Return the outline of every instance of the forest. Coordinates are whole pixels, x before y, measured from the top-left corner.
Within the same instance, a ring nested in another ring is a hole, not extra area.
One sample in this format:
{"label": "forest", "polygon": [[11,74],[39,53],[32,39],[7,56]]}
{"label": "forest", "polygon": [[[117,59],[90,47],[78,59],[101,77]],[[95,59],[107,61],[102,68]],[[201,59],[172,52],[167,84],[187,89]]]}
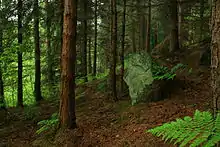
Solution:
{"label": "forest", "polygon": [[182,147],[186,146],[195,147],[215,147],[220,146],[220,16],[220,0],[0,0],[0,147],[116,147]]}

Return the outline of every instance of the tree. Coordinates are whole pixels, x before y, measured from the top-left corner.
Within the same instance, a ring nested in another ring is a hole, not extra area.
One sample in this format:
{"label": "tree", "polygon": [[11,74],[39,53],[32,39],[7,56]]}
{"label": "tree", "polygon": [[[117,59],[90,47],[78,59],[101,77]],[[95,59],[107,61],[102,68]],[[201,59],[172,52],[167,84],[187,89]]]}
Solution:
{"label": "tree", "polygon": [[95,0],[95,27],[94,42],[94,55],[93,70],[93,75],[95,78],[96,74],[97,62],[97,7],[98,3],[97,5],[97,0]]}
{"label": "tree", "polygon": [[116,0],[111,0],[111,8],[112,20],[111,27],[112,31],[111,29],[112,35],[111,35],[112,37],[111,42],[112,58],[110,70],[110,78],[111,78],[110,82],[112,91],[112,95],[115,101],[119,100],[118,99],[117,97],[116,82],[116,63],[117,57],[116,59],[117,47],[117,11]]}
{"label": "tree", "polygon": [[204,9],[205,11],[204,6],[204,0],[200,0],[200,40],[204,39],[203,38],[203,34],[204,20]]}
{"label": "tree", "polygon": [[178,0],[178,34],[179,46],[181,49],[182,45],[182,34],[183,36],[182,31],[182,25],[183,21],[182,23],[183,16],[182,15],[183,11],[182,4],[182,0]]}
{"label": "tree", "polygon": [[212,11],[212,34],[211,51],[211,58],[212,56],[211,62],[211,66],[212,88],[212,93],[214,109],[214,113],[216,116],[217,111],[220,110],[220,86],[219,88],[220,82],[220,66],[219,64],[220,60],[220,53],[219,55],[220,49],[220,39],[219,41],[220,35],[220,31],[219,27],[220,21],[220,0],[215,0],[213,6],[214,6]]}
{"label": "tree", "polygon": [[123,0],[123,13],[122,28],[122,33],[121,46],[122,50],[121,51],[121,82],[120,80],[121,84],[120,84],[121,86],[121,92],[125,91],[124,90],[124,78],[123,80],[124,74],[124,55],[125,41],[125,37],[126,21],[126,0]]}
{"label": "tree", "polygon": [[87,72],[87,18],[88,20],[87,15],[87,0],[83,0],[83,8],[84,12],[83,25],[83,35],[84,33],[83,38],[83,54],[82,52],[83,57],[82,62],[83,60],[82,64],[83,68],[83,74],[84,82],[87,82],[88,81]]}
{"label": "tree", "polygon": [[136,21],[132,20],[132,46],[133,52],[136,52],[136,37],[135,34],[136,36],[135,22]]}
{"label": "tree", "polygon": [[76,37],[77,17],[77,1],[75,0],[65,0],[64,3],[64,12],[63,33],[62,53],[61,58],[61,83],[60,104],[60,113],[59,111],[60,123],[61,127],[66,127],[71,129],[76,128],[75,104],[75,72],[76,52]]}
{"label": "tree", "polygon": [[91,52],[91,37],[89,37],[88,42],[88,71],[91,75],[92,71],[92,65]]}
{"label": "tree", "polygon": [[[4,86],[3,82],[2,67],[2,59],[0,62],[0,109],[3,108],[5,108],[5,104],[4,93]],[[3,52],[3,33],[2,24],[0,24],[0,58]],[[0,13],[0,20],[2,20],[2,17]],[[0,1],[0,5],[1,7],[1,3]]]}
{"label": "tree", "polygon": [[149,53],[150,51],[150,41],[151,27],[151,0],[148,0],[148,8],[149,6],[148,10],[147,25],[147,39],[146,48]]}
{"label": "tree", "polygon": [[34,91],[35,93],[35,98],[36,102],[40,102],[38,101],[42,100],[41,91],[41,74],[40,57],[40,47],[39,40],[40,42],[39,33],[39,11],[38,0],[35,0],[34,3],[34,32],[35,48],[35,87],[34,85],[35,89]]}
{"label": "tree", "polygon": [[54,75],[53,72],[53,67],[52,65],[53,59],[52,55],[53,56],[52,52],[51,43],[51,23],[50,4],[48,1],[49,0],[45,0],[46,17],[46,37],[47,53],[47,80],[49,84],[50,88],[53,84]]}
{"label": "tree", "polygon": [[171,19],[171,38],[170,51],[177,51],[179,48],[178,30],[178,14],[177,7],[178,5],[177,0],[172,0],[170,1],[171,5],[170,3]]}
{"label": "tree", "polygon": [[22,76],[23,68],[22,61],[23,63],[22,58],[22,51],[21,47],[22,43],[22,14],[23,16],[22,9],[22,0],[18,0],[18,43],[20,46],[18,52],[17,50],[18,62],[18,80],[17,95],[18,93],[17,97],[18,101],[17,100],[17,105],[23,107],[23,93]]}
{"label": "tree", "polygon": [[158,33],[159,25],[157,21],[156,23],[154,33],[154,48],[158,43]]}

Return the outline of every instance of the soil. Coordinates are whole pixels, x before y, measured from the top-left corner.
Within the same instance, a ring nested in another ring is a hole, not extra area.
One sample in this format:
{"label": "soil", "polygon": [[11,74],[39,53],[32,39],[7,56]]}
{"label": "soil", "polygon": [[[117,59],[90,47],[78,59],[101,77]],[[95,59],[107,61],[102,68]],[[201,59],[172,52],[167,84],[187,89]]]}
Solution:
{"label": "soil", "polygon": [[[9,146],[15,147],[42,146],[67,146],[71,147],[75,146],[84,147],[169,147],[174,145],[168,143],[166,144],[159,138],[155,137],[149,133],[146,133],[145,131],[156,126],[162,125],[163,123],[175,120],[177,118],[181,118],[185,116],[192,116],[196,109],[203,111],[205,110],[209,110],[210,106],[209,79],[209,74],[200,74],[200,81],[194,80],[184,80],[184,86],[176,90],[166,99],[161,101],[148,103],[143,103],[133,106],[131,106],[128,96],[117,102],[113,102],[105,93],[96,91],[97,82],[90,85],[85,85],[81,87],[84,94],[81,96],[77,97],[77,108],[76,106],[77,121],[78,129],[72,130],[58,131],[53,137],[55,144],[45,140],[46,137],[39,135],[35,133],[38,128],[37,123],[41,120],[49,118],[53,113],[58,111],[59,105],[58,100],[49,101],[45,101],[35,108],[36,114],[32,114],[30,110],[29,115],[26,111],[16,108],[11,108],[6,112],[2,112],[5,118],[3,122],[0,122],[0,147]],[[33,116],[27,119],[31,115]]]}

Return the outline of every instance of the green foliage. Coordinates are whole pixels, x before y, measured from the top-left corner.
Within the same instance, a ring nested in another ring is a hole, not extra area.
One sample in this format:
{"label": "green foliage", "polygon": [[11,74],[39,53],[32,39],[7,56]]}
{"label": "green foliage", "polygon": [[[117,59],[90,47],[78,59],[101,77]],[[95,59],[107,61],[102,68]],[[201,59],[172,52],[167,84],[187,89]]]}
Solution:
{"label": "green foliage", "polygon": [[43,121],[38,122],[38,125],[41,127],[35,132],[38,134],[49,132],[55,131],[57,128],[59,124],[58,113],[53,113],[55,114],[52,114],[51,118],[46,120],[41,120]]}
{"label": "green foliage", "polygon": [[[94,80],[94,79],[98,79],[98,80],[102,79],[106,79],[108,75],[109,70],[108,72],[108,70],[103,73],[100,73],[95,76],[97,77],[95,77],[91,74],[90,74],[87,76],[88,80],[88,82],[90,82]],[[85,83],[84,80],[85,77],[81,77],[76,79],[76,84],[81,84]]]}
{"label": "green foliage", "polygon": [[107,84],[106,80],[104,80],[100,82],[97,86],[96,90],[102,92],[104,92],[107,88]]}
{"label": "green foliage", "polygon": [[187,116],[182,119],[176,119],[176,122],[166,123],[161,126],[148,130],[147,131],[158,137],[162,136],[162,139],[166,141],[170,140],[171,143],[173,140],[177,140],[173,143],[175,144],[180,143],[180,147],[187,146],[185,145],[190,144],[190,147],[194,147],[197,146],[202,145],[205,147],[211,147],[220,142],[220,112],[215,119],[210,112],[201,112],[197,110],[196,111],[193,118]]}
{"label": "green foliage", "polygon": [[175,65],[172,69],[167,68],[169,67],[162,66],[158,64],[155,62],[152,63],[152,68],[153,78],[156,80],[168,80],[172,79],[176,76],[175,72],[181,68],[182,68],[186,67],[184,65],[179,63],[180,64]]}

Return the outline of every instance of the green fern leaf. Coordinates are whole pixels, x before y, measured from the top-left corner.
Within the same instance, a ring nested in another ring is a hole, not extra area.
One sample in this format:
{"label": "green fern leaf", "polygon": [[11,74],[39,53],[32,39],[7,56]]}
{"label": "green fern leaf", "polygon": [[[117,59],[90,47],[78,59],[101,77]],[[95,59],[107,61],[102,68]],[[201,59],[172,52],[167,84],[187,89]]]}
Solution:
{"label": "green fern leaf", "polygon": [[213,146],[219,142],[220,142],[220,114],[218,114],[215,120],[210,112],[201,112],[197,110],[196,111],[193,118],[187,116],[182,119],[178,119],[177,118],[175,122],[166,123],[161,126],[154,128],[149,131],[148,131],[157,136],[162,136],[162,139],[166,141],[170,140],[171,143],[173,140],[177,140],[173,143],[175,144],[180,143],[180,147],[187,146],[185,145],[190,144],[190,147],[193,147],[201,145],[205,143],[205,146],[208,147]]}
{"label": "green fern leaf", "polygon": [[201,132],[198,131],[196,132],[192,132],[189,136],[184,139],[184,140],[180,145],[180,147],[183,147],[189,143],[189,142],[195,138],[196,138],[196,136]]}
{"label": "green fern leaf", "polygon": [[213,136],[211,140],[210,140],[203,146],[206,147],[212,147],[216,145],[216,144],[220,142],[220,135],[215,135],[217,136]]}
{"label": "green fern leaf", "polygon": [[190,147],[194,147],[198,146],[206,141],[207,141],[207,139],[208,135],[203,134],[203,135],[197,138],[191,143]]}

